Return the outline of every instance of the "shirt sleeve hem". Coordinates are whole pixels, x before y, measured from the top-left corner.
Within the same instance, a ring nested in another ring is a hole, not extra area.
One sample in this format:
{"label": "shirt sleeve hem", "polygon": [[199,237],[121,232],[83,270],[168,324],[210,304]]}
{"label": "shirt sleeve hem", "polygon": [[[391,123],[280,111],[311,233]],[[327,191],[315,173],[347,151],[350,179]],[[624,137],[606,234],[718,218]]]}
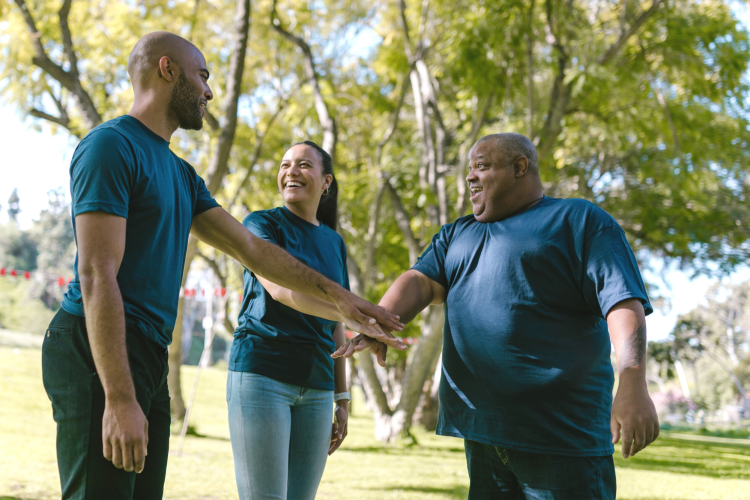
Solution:
{"label": "shirt sleeve hem", "polygon": [[193,216],[195,217],[196,216],[213,208],[220,207],[222,206],[219,203],[212,199],[212,203],[210,202],[205,203],[200,206],[196,205]]}
{"label": "shirt sleeve hem", "polygon": [[613,307],[624,300],[633,299],[637,299],[643,304],[645,316],[647,316],[653,313],[653,309],[647,297],[641,294],[628,292],[617,296],[614,298],[607,301],[602,307],[603,318],[605,319]]}
{"label": "shirt sleeve hem", "polygon": [[431,280],[441,285],[447,290],[448,288],[448,284],[444,282],[439,276],[433,275],[428,270],[421,267],[417,261],[411,269],[417,271],[425,276]]}
{"label": "shirt sleeve hem", "polygon": [[74,217],[83,213],[99,211],[125,218],[128,219],[128,207],[121,205],[104,202],[95,201],[93,202],[87,202],[78,204],[74,208]]}

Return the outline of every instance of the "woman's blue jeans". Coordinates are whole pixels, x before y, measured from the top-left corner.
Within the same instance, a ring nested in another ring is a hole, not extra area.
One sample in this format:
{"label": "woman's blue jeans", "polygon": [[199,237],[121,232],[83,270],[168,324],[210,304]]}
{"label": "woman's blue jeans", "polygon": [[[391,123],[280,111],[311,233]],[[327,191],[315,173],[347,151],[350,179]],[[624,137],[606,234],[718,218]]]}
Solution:
{"label": "woman's blue jeans", "polygon": [[228,371],[227,394],[230,434],[234,458],[236,478],[240,500],[314,500],[324,470],[331,438],[333,409],[333,391],[324,391],[304,388],[252,373]]}

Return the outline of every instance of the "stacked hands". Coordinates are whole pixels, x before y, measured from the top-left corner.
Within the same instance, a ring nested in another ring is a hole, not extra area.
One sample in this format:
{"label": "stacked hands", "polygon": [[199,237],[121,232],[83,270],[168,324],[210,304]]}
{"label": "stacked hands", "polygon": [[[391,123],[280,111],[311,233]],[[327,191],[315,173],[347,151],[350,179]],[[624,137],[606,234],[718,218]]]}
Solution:
{"label": "stacked hands", "polygon": [[379,364],[384,367],[388,347],[392,347],[401,351],[407,350],[408,346],[393,335],[392,331],[403,331],[404,324],[399,321],[400,317],[389,312],[381,306],[374,305],[367,301],[353,295],[354,300],[348,297],[349,301],[342,301],[335,303],[346,319],[345,324],[349,330],[359,333],[355,338],[340,347],[330,356],[335,359],[342,357],[349,358],[356,352],[368,349],[375,355]]}

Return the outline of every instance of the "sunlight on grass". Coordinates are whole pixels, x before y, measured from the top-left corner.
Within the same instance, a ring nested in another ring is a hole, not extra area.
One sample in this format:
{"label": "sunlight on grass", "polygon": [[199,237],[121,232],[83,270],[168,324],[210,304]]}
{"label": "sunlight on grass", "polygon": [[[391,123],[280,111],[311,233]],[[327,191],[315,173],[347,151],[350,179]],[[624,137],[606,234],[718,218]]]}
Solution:
{"label": "sunlight on grass", "polygon": [[[467,498],[468,482],[462,442],[457,439],[440,437],[420,429],[414,429],[419,445],[410,446],[405,442],[386,447],[373,438],[373,423],[365,411],[362,399],[355,399],[355,414],[350,420],[349,436],[340,450],[330,457],[317,497],[324,499],[387,499],[418,500]],[[616,452],[618,498],[630,500],[658,500],[750,499],[750,440],[732,440],[664,433],[656,443],[632,459],[625,460]],[[43,499],[60,498],[55,453],[55,426],[51,416],[51,408],[41,383],[41,352],[37,349],[17,349],[0,347],[0,394],[4,398],[0,410],[0,498]],[[230,499],[237,498],[227,420],[225,394],[226,372],[217,368],[203,371],[191,421],[198,435],[186,437],[182,455],[170,454],[165,494],[169,499]],[[183,367],[184,396],[188,395],[195,371],[195,367]],[[171,444],[173,451],[177,446],[176,435]]]}

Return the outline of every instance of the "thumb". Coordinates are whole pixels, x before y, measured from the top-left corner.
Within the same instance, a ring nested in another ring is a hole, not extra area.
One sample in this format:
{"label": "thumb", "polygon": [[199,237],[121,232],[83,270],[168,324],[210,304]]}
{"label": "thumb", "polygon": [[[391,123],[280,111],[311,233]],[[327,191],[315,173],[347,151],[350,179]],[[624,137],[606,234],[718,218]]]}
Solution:
{"label": "thumb", "polygon": [[617,420],[616,416],[613,414],[610,421],[610,426],[612,437],[612,443],[615,444],[620,440],[621,425]]}

